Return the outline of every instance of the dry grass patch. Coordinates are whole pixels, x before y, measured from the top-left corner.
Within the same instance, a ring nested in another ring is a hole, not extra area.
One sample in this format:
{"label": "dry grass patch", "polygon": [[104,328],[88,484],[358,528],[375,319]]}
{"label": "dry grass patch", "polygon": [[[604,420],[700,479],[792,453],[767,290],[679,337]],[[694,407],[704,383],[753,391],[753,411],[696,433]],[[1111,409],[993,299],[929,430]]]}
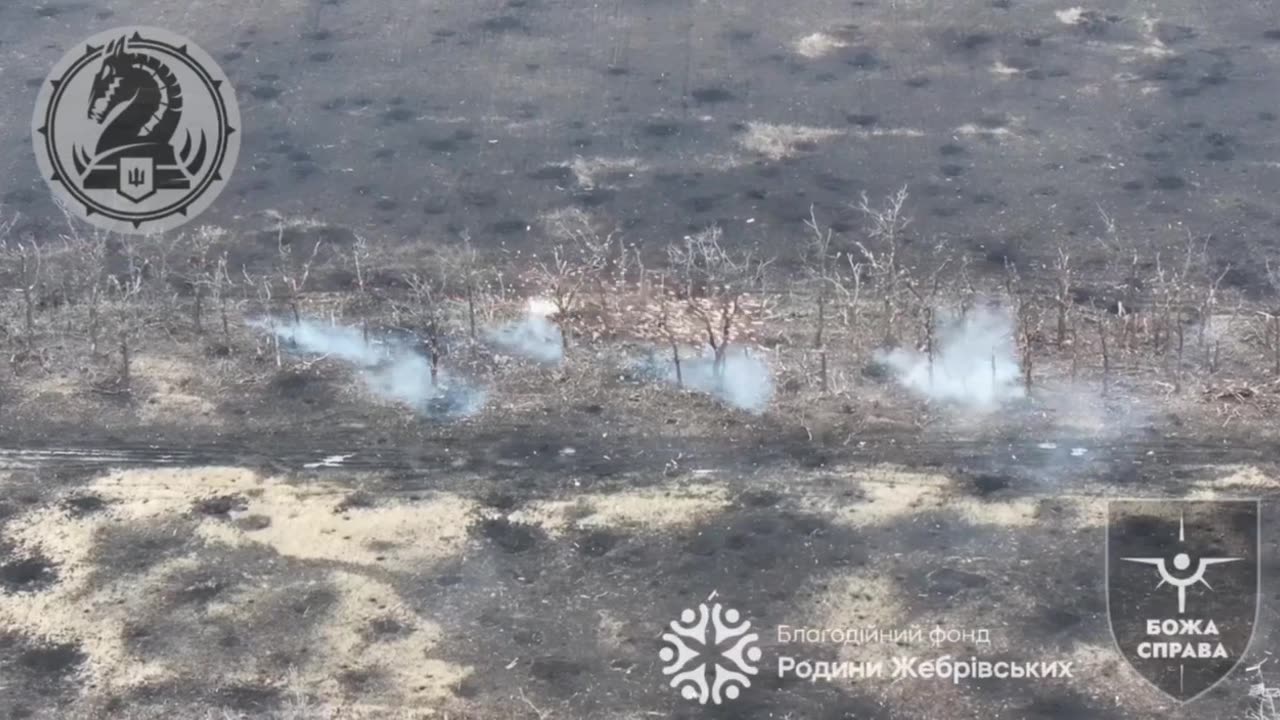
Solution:
{"label": "dry grass patch", "polygon": [[132,362],[132,370],[145,389],[138,395],[139,413],[144,421],[151,422],[167,419],[180,419],[185,423],[209,423],[219,421],[216,405],[207,398],[216,395],[217,389],[204,386],[209,377],[208,369],[199,369],[192,363],[176,357],[137,356]]}
{"label": "dry grass patch", "polygon": [[38,412],[43,418],[62,418],[83,415],[96,405],[100,398],[87,394],[90,383],[88,376],[72,371],[55,374],[41,374],[23,378],[21,383],[15,383],[17,392],[13,402],[25,412]]}
{"label": "dry grass patch", "polygon": [[[805,617],[808,627],[822,629],[906,631],[912,627],[921,627],[926,634],[933,626],[925,619],[912,617],[903,599],[910,596],[887,574],[871,570],[860,570],[823,579],[825,590],[816,596]],[[927,713],[935,711],[941,701],[949,708],[963,707],[966,703],[962,692],[953,686],[932,681],[905,679],[866,687],[880,690],[882,700],[891,702],[893,707],[900,709],[912,708]],[[881,662],[887,673],[892,667],[892,658],[929,654],[926,643],[911,647],[901,647],[879,642],[863,645],[850,642],[838,645],[838,658],[842,661]],[[927,697],[927,708],[922,705],[922,690]],[[953,612],[949,620],[956,619]]]}
{"label": "dry grass patch", "polygon": [[737,143],[747,151],[759,154],[776,161],[813,150],[812,145],[844,134],[843,130],[795,125],[778,125],[760,122],[750,122],[744,132],[737,137]]}
{"label": "dry grass patch", "polygon": [[853,136],[860,139],[873,139],[887,137],[920,138],[927,134],[922,130],[917,128],[905,127],[875,127],[867,129],[859,129],[852,132]]}
{"label": "dry grass patch", "polygon": [[992,74],[1003,77],[1009,77],[1021,74],[1022,70],[1011,66],[1007,64],[1002,60],[997,60],[990,68]]}
{"label": "dry grass patch", "polygon": [[[231,520],[248,519],[242,523],[207,521],[199,524],[196,531],[203,540],[228,546],[265,545],[282,555],[305,559],[373,563],[380,556],[407,563],[448,557],[462,550],[475,503],[446,493],[418,503],[337,508],[347,490],[329,483],[290,484],[279,478],[262,476],[251,470],[233,467],[208,467],[114,471],[98,479],[85,489],[110,504],[104,517],[114,521],[162,520],[187,515],[199,503],[214,498],[235,498],[224,514]],[[52,510],[55,522],[51,528],[31,527],[31,541],[56,547],[60,542],[58,534],[70,528],[107,522],[99,517],[67,522],[58,518],[58,511]],[[75,544],[92,540],[81,535],[74,535]],[[78,546],[59,550],[75,553],[84,550]]]}
{"label": "dry grass patch", "polygon": [[793,44],[793,49],[800,55],[809,59],[814,59],[822,57],[843,48],[848,47],[848,42],[842,38],[823,32],[815,32],[796,40]]}
{"label": "dry grass patch", "polygon": [[467,539],[466,530],[474,517],[475,503],[456,496],[446,494],[421,503],[349,509],[340,513],[334,510],[339,498],[322,488],[298,488],[286,486],[272,486],[248,502],[248,510],[239,514],[266,518],[270,523],[260,529],[246,529],[244,524],[205,523],[200,526],[201,536],[207,540],[233,546],[257,544],[267,545],[282,555],[295,558],[372,564],[377,563],[392,567],[442,559],[460,552]]}
{"label": "dry grass patch", "polygon": [[1280,487],[1280,480],[1260,468],[1250,465],[1239,465],[1215,468],[1223,474],[1217,477],[1196,482],[1200,488],[1220,490],[1272,490]]}
{"label": "dry grass patch", "polygon": [[961,481],[937,473],[915,472],[890,464],[852,472],[847,479],[860,490],[860,496],[852,499],[816,493],[806,496],[801,503],[807,510],[831,516],[835,522],[857,527],[881,526],[932,513],[953,514],[972,524],[1009,528],[1025,528],[1045,524],[1044,503],[1051,502],[1072,511],[1070,523],[1074,527],[1091,527],[1105,523],[1105,505],[1091,498],[1056,495],[1052,497],[983,498],[972,495],[960,485]]}
{"label": "dry grass patch", "polygon": [[586,158],[578,156],[571,161],[568,166],[573,173],[578,184],[584,189],[590,190],[596,188],[603,176],[618,173],[624,173],[631,174],[644,171],[646,167],[640,158],[634,157],[613,158],[605,157]]}
{"label": "dry grass patch", "polygon": [[[410,706],[432,706],[450,697],[453,688],[470,674],[471,669],[430,656],[442,636],[441,627],[405,607],[396,591],[388,585],[354,573],[334,571],[328,579],[338,591],[338,603],[321,627],[319,641],[322,647],[309,657],[309,664],[300,671],[303,688],[321,697],[332,698],[343,696],[341,678],[354,672],[374,678],[375,692],[369,693],[383,701],[376,706],[363,706],[365,710],[384,710]],[[363,631],[374,622],[394,622],[406,629],[399,637],[371,640]]]}
{"label": "dry grass patch", "polygon": [[1088,680],[1075,687],[1087,696],[1105,703],[1113,702],[1115,698],[1125,698],[1125,707],[1128,712],[1149,712],[1162,717],[1171,709],[1160,694],[1149,690],[1149,686],[1118,654],[1113,644],[1076,643],[1064,658],[1061,651],[1046,649],[1041,656],[1072,663],[1072,677]]}
{"label": "dry grass patch", "polygon": [[825,589],[815,597],[806,615],[810,627],[833,629],[861,629],[876,628],[889,629],[902,626],[907,618],[907,610],[901,601],[902,592],[890,577],[866,569],[823,579]]}
{"label": "dry grass patch", "polygon": [[1069,25],[1079,25],[1085,23],[1087,19],[1087,12],[1083,7],[1076,6],[1054,11],[1054,14],[1061,23]]}
{"label": "dry grass patch", "polygon": [[999,120],[1000,124],[990,121],[979,123],[966,123],[953,128],[952,133],[957,136],[975,138],[992,141],[1019,140],[1024,138],[1022,131],[1025,124],[1025,117],[1007,117]]}
{"label": "dry grass patch", "polygon": [[596,612],[599,619],[597,627],[597,638],[602,646],[612,650],[616,650],[624,647],[627,641],[626,626],[625,622],[609,609],[601,609]]}
{"label": "dry grass patch", "polygon": [[[1194,481],[1186,498],[1200,500],[1243,498],[1252,498],[1263,492],[1273,491],[1280,487],[1280,481],[1273,475],[1255,466],[1249,465],[1214,467],[1218,475]],[[1206,468],[1206,475],[1211,471]]]}
{"label": "dry grass patch", "polygon": [[[294,485],[241,468],[215,467],[117,471],[103,476],[78,492],[98,496],[106,505],[96,513],[74,514],[59,505],[48,505],[12,519],[7,534],[21,552],[37,553],[55,564],[59,581],[39,592],[0,595],[0,626],[37,638],[79,644],[86,656],[85,671],[98,692],[115,692],[196,672],[222,672],[209,680],[234,681],[244,668],[222,669],[162,666],[131,654],[125,640],[130,623],[152,615],[156,598],[173,594],[175,579],[207,566],[202,556],[235,547],[264,546],[285,557],[335,562],[352,569],[365,565],[378,572],[444,559],[462,551],[475,507],[467,500],[444,494],[416,505],[354,506],[335,511],[346,492],[325,483]],[[322,698],[341,698],[335,679],[342,672],[365,672],[376,681],[377,695],[393,707],[428,707],[445,699],[470,670],[430,656],[440,637],[440,627],[409,610],[392,587],[352,570],[334,570],[327,577],[336,599],[318,630],[307,665],[299,669],[304,688]],[[140,566],[124,573],[103,564],[104,539],[121,532],[144,534],[161,542],[155,558],[138,558]],[[280,594],[280,587],[256,585],[208,604],[205,613],[234,623],[261,598]],[[408,629],[404,634],[373,640],[360,633],[376,620]]]}
{"label": "dry grass patch", "polygon": [[[181,356],[138,354],[131,361],[131,400],[139,419],[147,423],[178,421],[184,424],[213,425],[221,423],[216,404],[211,398],[216,398],[220,390],[221,364],[211,363],[201,366]],[[107,397],[94,391],[94,385],[114,379],[114,368],[107,374],[99,375],[84,369],[67,368],[57,373],[32,373],[32,377],[23,379],[17,401],[27,412],[38,412],[44,417],[51,416],[72,417],[120,406]]]}
{"label": "dry grass patch", "polygon": [[554,538],[572,530],[600,527],[638,528],[647,531],[668,530],[692,525],[727,507],[730,501],[728,491],[720,485],[665,486],[583,497],[572,500],[553,500],[534,503],[512,514],[510,520],[537,525]]}
{"label": "dry grass patch", "polygon": [[[1032,612],[1030,606],[1012,607],[1007,602],[993,608],[983,603],[963,604],[921,613],[911,607],[912,593],[897,582],[894,569],[882,566],[865,568],[816,580],[815,584],[821,588],[802,614],[797,626],[821,630],[904,632],[920,629],[921,640],[905,645],[876,641],[863,645],[853,642],[795,646],[798,656],[811,656],[813,648],[835,649],[839,660],[882,664],[886,674],[891,670],[893,658],[917,657],[920,661],[950,653],[954,657],[967,657],[973,649],[961,644],[936,647],[928,639],[929,632],[937,627],[963,630],[985,628],[991,630],[991,646],[980,646],[980,653],[1023,653],[1016,639],[1002,629],[1010,615]],[[869,681],[864,687],[883,703],[900,711],[932,718],[938,707],[949,707],[949,717],[984,717],[991,710],[965,686],[923,678],[890,679],[887,674],[882,681]]]}

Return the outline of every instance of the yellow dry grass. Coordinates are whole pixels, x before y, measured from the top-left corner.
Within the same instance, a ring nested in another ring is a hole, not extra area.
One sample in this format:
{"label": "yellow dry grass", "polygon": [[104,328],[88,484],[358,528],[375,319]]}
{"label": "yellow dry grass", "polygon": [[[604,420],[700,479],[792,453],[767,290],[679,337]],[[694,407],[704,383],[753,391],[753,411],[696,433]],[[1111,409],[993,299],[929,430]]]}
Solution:
{"label": "yellow dry grass", "polygon": [[749,122],[745,132],[737,137],[737,143],[749,152],[757,153],[775,161],[794,156],[803,152],[806,145],[828,140],[843,135],[844,131],[838,129],[758,122]]}
{"label": "yellow dry grass", "polygon": [[185,423],[216,424],[220,419],[217,414],[217,406],[208,398],[216,395],[216,390],[206,386],[209,380],[208,370],[198,368],[192,363],[179,357],[170,355],[164,357],[141,355],[132,360],[132,370],[143,389],[139,394],[139,414],[144,421],[151,422],[167,419],[180,419]]}
{"label": "yellow dry grass", "polygon": [[618,158],[604,157],[593,157],[589,158],[577,156],[567,165],[573,173],[578,184],[584,189],[592,189],[596,187],[604,175],[620,173],[632,174],[644,171],[647,167],[638,157],[622,157]]}
{"label": "yellow dry grass", "polygon": [[[37,638],[79,644],[86,657],[86,671],[98,692],[119,691],[194,670],[161,666],[132,655],[123,641],[128,622],[149,613],[153,598],[165,592],[174,573],[201,568],[201,556],[231,546],[265,546],[286,557],[342,563],[343,567],[413,568],[461,553],[474,508],[470,502],[446,493],[416,504],[333,511],[343,492],[330,484],[290,484],[240,467],[115,471],[102,476],[84,488],[109,503],[105,510],[78,518],[55,506],[46,506],[11,520],[8,537],[23,551],[38,552],[57,564],[60,582],[38,593],[0,595],[0,625]],[[438,625],[408,609],[392,587],[352,570],[334,569],[326,576],[338,599],[320,628],[306,666],[298,669],[300,686],[324,698],[338,698],[338,670],[369,671],[379,678],[379,695],[390,707],[425,706],[443,702],[470,669],[431,655],[442,633]],[[237,495],[248,506],[245,512],[265,519],[266,527],[206,519],[193,526],[203,546],[183,556],[163,560],[137,576],[108,581],[95,572],[93,554],[102,533],[115,528],[155,528],[187,516],[196,501],[215,495]],[[273,587],[256,587],[207,606],[209,616],[234,619]],[[359,634],[375,615],[414,629],[402,637],[371,642]],[[202,668],[203,673],[224,673],[223,681],[235,681],[239,668]]]}
{"label": "yellow dry grass", "polygon": [[689,487],[665,486],[627,491],[605,495],[584,496],[573,500],[557,500],[536,502],[511,514],[510,520],[538,525],[554,538],[572,530],[600,527],[636,528],[650,532],[667,530],[692,525],[727,506],[729,502],[728,490],[718,485],[698,485]]}
{"label": "yellow dry grass", "polygon": [[818,31],[805,36],[795,41],[793,47],[796,53],[808,59],[813,59],[825,56],[837,50],[848,46],[848,42],[843,39],[827,33]]}
{"label": "yellow dry grass", "polygon": [[[976,497],[958,487],[958,481],[941,474],[910,471],[893,465],[881,465],[849,473],[847,480],[859,489],[861,497],[849,499],[815,494],[804,499],[803,505],[808,509],[830,515],[837,522],[857,527],[884,525],[927,513],[948,513],[973,524],[1009,528],[1025,528],[1045,523],[1043,505],[1047,498],[1023,497],[1005,499]],[[1053,504],[1073,510],[1071,521],[1073,527],[1090,527],[1105,523],[1105,504],[1090,498],[1059,495],[1052,498]]]}
{"label": "yellow dry grass", "polygon": [[1237,465],[1204,469],[1205,477],[1194,482],[1191,490],[1187,497],[1191,499],[1205,499],[1252,498],[1263,492],[1273,491],[1280,487],[1280,481],[1273,475],[1256,466],[1248,465]]}

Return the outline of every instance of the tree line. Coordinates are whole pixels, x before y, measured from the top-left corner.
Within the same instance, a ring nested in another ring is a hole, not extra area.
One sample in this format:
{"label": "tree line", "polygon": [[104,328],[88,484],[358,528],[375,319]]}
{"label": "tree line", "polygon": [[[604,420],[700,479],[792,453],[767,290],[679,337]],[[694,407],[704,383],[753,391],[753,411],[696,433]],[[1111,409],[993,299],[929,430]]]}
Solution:
{"label": "tree line", "polygon": [[[401,259],[394,249],[378,248],[359,236],[332,248],[279,220],[269,256],[252,263],[235,261],[238,238],[214,227],[156,236],[119,235],[84,229],[70,217],[55,236],[35,237],[15,216],[0,224],[0,287],[5,288],[0,333],[13,373],[54,362],[54,355],[77,343],[90,362],[115,366],[111,390],[128,393],[132,378],[131,359],[142,336],[197,337],[221,354],[249,353],[286,364],[278,333],[267,332],[247,346],[237,331],[246,315],[257,314],[268,324],[303,321],[319,296],[341,296],[326,306],[331,319],[360,325],[367,342],[373,330],[402,329],[417,337],[434,373],[452,347],[481,345],[483,329],[518,298],[537,295],[549,302],[567,354],[576,344],[633,333],[666,347],[679,383],[685,352],[707,352],[720,373],[730,350],[759,340],[756,319],[783,301],[777,346],[813,358],[812,383],[823,394],[833,390],[832,367],[870,363],[877,351],[906,347],[924,354],[931,373],[944,328],[963,323],[980,303],[996,303],[1009,315],[1024,386],[1034,388],[1041,361],[1065,364],[1072,380],[1093,367],[1103,395],[1110,392],[1123,368],[1139,366],[1178,392],[1193,378],[1212,377],[1222,369],[1228,353],[1243,347],[1255,374],[1280,379],[1280,311],[1274,303],[1245,300],[1222,289],[1231,266],[1213,262],[1208,239],[1187,235],[1176,250],[1142,248],[1127,240],[1101,209],[1103,231],[1090,243],[1045,242],[1054,251],[1048,261],[1018,263],[1006,256],[997,271],[976,268],[972,252],[913,234],[907,186],[874,203],[865,193],[850,206],[863,221],[858,232],[837,234],[814,207],[800,232],[807,234],[799,272],[780,272],[774,258],[731,241],[717,224],[654,248],[631,244],[617,230],[581,209],[552,213],[544,221],[545,246],[534,254],[498,257],[480,250],[466,231],[428,258]],[[1271,292],[1280,289],[1280,268],[1265,264]],[[321,270],[331,281],[316,288]]]}

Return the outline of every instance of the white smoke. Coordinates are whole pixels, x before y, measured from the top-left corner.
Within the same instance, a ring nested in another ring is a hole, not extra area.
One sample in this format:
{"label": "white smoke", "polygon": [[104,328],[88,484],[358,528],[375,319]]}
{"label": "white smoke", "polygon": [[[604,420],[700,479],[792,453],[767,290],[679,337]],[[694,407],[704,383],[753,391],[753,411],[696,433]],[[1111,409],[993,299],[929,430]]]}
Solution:
{"label": "white smoke", "polygon": [[249,324],[262,330],[274,331],[282,344],[297,352],[336,358],[358,368],[362,378],[373,392],[385,398],[401,402],[424,414],[469,415],[478,411],[484,404],[485,394],[459,378],[452,377],[440,368],[433,384],[430,361],[404,340],[384,337],[365,339],[362,329],[338,325],[331,325],[304,319],[300,323],[258,320]]}
{"label": "white smoke", "polygon": [[969,312],[963,320],[953,318],[944,322],[939,330],[932,364],[926,352],[898,349],[880,354],[879,359],[891,369],[898,382],[912,391],[934,400],[953,402],[974,409],[992,410],[1005,401],[1024,396],[1016,353],[1013,323],[1007,312],[978,308]]}
{"label": "white smoke", "polygon": [[708,351],[702,355],[686,357],[682,354],[679,375],[669,353],[654,349],[646,359],[637,364],[637,372],[673,384],[680,382],[684,387],[712,396],[733,407],[756,413],[764,412],[773,396],[774,386],[771,370],[764,361],[739,348],[730,348],[724,359],[723,366],[717,371],[713,354]]}
{"label": "white smoke", "polygon": [[487,336],[490,342],[509,354],[547,364],[558,364],[563,358],[563,341],[560,329],[550,317],[558,311],[551,301],[542,298],[530,298],[524,317],[488,332]]}

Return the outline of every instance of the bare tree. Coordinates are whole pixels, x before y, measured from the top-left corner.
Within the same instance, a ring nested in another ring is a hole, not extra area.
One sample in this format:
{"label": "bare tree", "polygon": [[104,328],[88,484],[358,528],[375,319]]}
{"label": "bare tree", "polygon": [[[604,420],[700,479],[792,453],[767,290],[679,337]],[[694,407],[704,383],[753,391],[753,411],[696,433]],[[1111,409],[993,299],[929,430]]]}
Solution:
{"label": "bare tree", "polygon": [[208,280],[212,298],[218,309],[224,347],[230,350],[231,344],[228,311],[228,297],[234,284],[228,271],[228,255],[225,251],[218,256]]}
{"label": "bare tree", "polygon": [[555,319],[560,329],[563,348],[567,351],[570,344],[570,334],[568,321],[577,307],[580,292],[592,269],[576,264],[563,245],[556,245],[551,250],[551,258],[538,260],[535,266],[535,272],[541,286],[556,310]]}
{"label": "bare tree", "polygon": [[912,220],[904,213],[909,194],[906,185],[887,197],[883,206],[873,208],[866,193],[861,194],[860,203],[855,207],[865,216],[868,241],[878,249],[873,250],[861,242],[855,243],[870,270],[870,274],[875,280],[882,304],[882,318],[884,325],[883,342],[886,347],[896,346],[898,341],[894,330],[899,316],[903,283],[910,275],[909,270],[902,262],[902,246],[904,232]]}
{"label": "bare tree", "polygon": [[366,293],[371,253],[366,239],[362,235],[357,235],[350,252],[350,256],[358,290],[362,295]]}
{"label": "bare tree", "polygon": [[936,351],[936,310],[943,283],[944,273],[951,261],[946,243],[936,243],[933,248],[932,270],[922,283],[909,275],[904,277],[905,285],[918,304],[922,339],[927,360],[929,382],[932,384],[934,377],[934,363]]}
{"label": "bare tree", "polygon": [[1185,306],[1186,299],[1193,294],[1193,270],[1205,256],[1204,247],[1198,249],[1189,233],[1181,263],[1167,267],[1157,252],[1155,276],[1152,290],[1155,307],[1159,313],[1152,335],[1152,351],[1162,356],[1164,368],[1168,371],[1168,360],[1171,350],[1174,357],[1174,365],[1171,371],[1175,392],[1181,391],[1184,365],[1186,313]]}
{"label": "bare tree", "polygon": [[1141,286],[1140,274],[1141,254],[1139,248],[1126,237],[1119,233],[1115,222],[1099,204],[1098,211],[1104,224],[1104,233],[1095,239],[1103,249],[1107,265],[1106,277],[1119,281],[1119,294],[1115,302],[1115,313],[1120,326],[1115,345],[1119,351],[1132,350],[1136,334],[1137,310],[1140,306],[1139,290]]}
{"label": "bare tree", "polygon": [[673,323],[671,312],[672,294],[668,289],[666,274],[659,274],[659,329],[671,348],[673,366],[675,371],[677,387],[683,388],[683,374],[680,351],[679,334]]}
{"label": "bare tree", "polygon": [[[4,260],[6,265],[10,264],[9,243],[13,229],[18,223],[20,219],[20,215],[16,213],[8,219],[0,219],[0,257]],[[7,325],[0,319],[0,333],[7,338],[13,336]],[[4,308],[4,303],[0,300],[0,309]]]}
{"label": "bare tree", "polygon": [[1098,317],[1097,323],[1103,367],[1101,393],[1104,398],[1109,396],[1111,380],[1111,358],[1108,343],[1108,332],[1109,318],[1107,313],[1103,312]]}
{"label": "bare tree", "polygon": [[469,232],[464,231],[461,235],[462,247],[454,254],[447,257],[448,274],[460,284],[466,308],[468,338],[474,343],[478,337],[478,315],[485,291],[486,279],[489,271],[481,264],[478,252],[474,246]]}
{"label": "bare tree", "polygon": [[859,334],[861,330],[862,306],[861,298],[866,267],[862,262],[858,262],[852,254],[845,254],[849,274],[835,287],[844,294],[845,320],[849,335],[852,340],[850,351],[856,358],[860,350],[859,339]]}
{"label": "bare tree", "polygon": [[606,306],[604,287],[604,277],[611,264],[615,233],[611,231],[603,234],[597,230],[591,217],[582,211],[574,209],[553,214],[547,221],[548,229],[553,241],[549,258],[545,256],[535,261],[534,272],[536,282],[549,297],[556,310],[555,319],[560,329],[563,347],[566,351],[570,344],[570,322],[578,309],[582,290],[587,286],[596,290],[602,306]]}
{"label": "bare tree", "polygon": [[962,323],[966,321],[969,313],[975,304],[978,294],[974,286],[970,269],[972,260],[969,255],[961,253],[956,285],[957,289],[959,310],[959,318]]}
{"label": "bare tree", "polygon": [[142,291],[145,274],[146,260],[138,251],[132,239],[125,235],[122,241],[122,252],[126,265],[123,273],[112,274],[109,280],[118,316],[118,333],[121,357],[121,370],[119,378],[119,387],[125,392],[130,392],[132,384],[132,337],[140,325],[137,300]]}
{"label": "bare tree", "polygon": [[1240,315],[1243,305],[1242,301],[1237,300],[1226,320],[1226,327],[1221,331],[1216,331],[1212,339],[1212,343],[1207,358],[1207,370],[1209,374],[1216,374],[1221,366],[1223,338],[1230,335]]}
{"label": "bare tree", "polygon": [[1005,265],[1005,277],[1006,291],[1015,315],[1015,329],[1017,342],[1020,352],[1020,361],[1025,391],[1030,394],[1033,384],[1034,347],[1035,331],[1037,325],[1034,302],[1030,292],[1024,286],[1022,278],[1015,264],[1006,258]]}
{"label": "bare tree", "polygon": [[733,253],[722,247],[723,233],[719,225],[713,225],[704,231],[683,237],[683,242],[670,244],[667,249],[670,266],[680,275],[684,286],[686,310],[698,323],[714,356],[714,371],[722,375],[728,350],[738,331],[736,323],[743,313],[742,300],[745,294],[758,286],[770,261],[760,261],[751,252]]}
{"label": "bare tree", "polygon": [[[140,261],[141,275],[146,281],[140,291],[146,295],[142,299],[150,305],[152,312],[167,321],[171,314],[180,306],[178,290],[171,285],[174,267],[173,259],[179,245],[187,239],[186,234],[169,234],[160,233],[146,235],[139,239],[132,251]],[[181,276],[182,271],[189,272],[189,268],[179,268],[179,283],[187,279]],[[204,235],[210,232],[202,229],[197,233]],[[207,245],[210,241],[206,238],[200,241]]]}
{"label": "bare tree", "polygon": [[1209,372],[1216,372],[1217,368],[1218,353],[1221,343],[1221,338],[1214,332],[1212,347],[1205,349],[1206,337],[1212,328],[1219,298],[1219,286],[1231,268],[1228,264],[1217,277],[1212,276],[1198,297],[1198,313],[1200,320],[1197,338],[1198,345],[1205,354]]}
{"label": "bare tree", "polygon": [[106,280],[107,236],[105,231],[95,229],[87,234],[83,234],[68,215],[68,230],[62,237],[69,263],[66,279],[74,288],[74,292],[86,305],[87,316],[86,320],[91,356],[96,358],[99,353],[102,319],[101,311]]}
{"label": "bare tree", "polygon": [[0,228],[0,257],[8,268],[21,297],[23,308],[23,337],[28,351],[35,348],[35,317],[36,293],[42,281],[44,253],[32,237],[16,238],[11,237],[12,230],[20,218],[16,216]]}
{"label": "bare tree", "polygon": [[[273,351],[275,365],[279,370],[283,365],[280,338],[273,306],[273,290],[271,278],[265,274],[259,278],[254,278],[249,272],[247,266],[241,265],[241,272],[244,279],[246,288],[253,288],[265,317],[269,330],[268,343]],[[258,354],[261,355],[261,346],[258,346]]]}
{"label": "bare tree", "polygon": [[278,230],[277,242],[280,276],[288,293],[287,299],[295,324],[301,323],[299,304],[312,268],[321,246],[322,241],[316,241],[311,250],[310,255],[305,258],[295,257],[294,242],[284,242],[284,228],[283,223]]}
{"label": "bare tree", "polygon": [[617,230],[598,227],[599,223],[588,213],[576,207],[552,214],[547,220],[551,236],[564,255],[583,269],[583,279],[591,284],[602,306],[607,305],[606,280],[614,276],[621,266],[622,258],[615,255],[615,250],[621,250],[623,246],[616,240],[618,236]]}
{"label": "bare tree", "polygon": [[1034,347],[1036,333],[1036,328],[1039,323],[1039,318],[1036,305],[1032,299],[1024,297],[1018,304],[1019,343],[1022,353],[1022,368],[1025,391],[1030,395],[1033,385]]}
{"label": "bare tree", "polygon": [[203,320],[205,295],[212,283],[216,260],[212,256],[215,233],[202,228],[196,231],[191,240],[190,253],[183,275],[186,283],[190,288],[193,296],[192,311],[192,325],[197,335],[204,335]]}
{"label": "bare tree", "polygon": [[438,382],[440,362],[445,350],[444,337],[445,320],[443,302],[443,291],[447,278],[443,275],[433,275],[414,272],[405,275],[404,279],[410,290],[411,303],[393,305],[396,315],[405,317],[404,323],[418,339],[430,363],[430,380],[433,386]]}
{"label": "bare tree", "polygon": [[1056,344],[1059,349],[1063,348],[1067,338],[1070,312],[1072,305],[1072,268],[1069,254],[1063,245],[1059,244],[1057,251],[1057,257],[1054,264],[1055,284],[1054,303],[1056,311]]}
{"label": "bare tree", "polygon": [[374,305],[374,297],[369,288],[372,253],[365,237],[358,234],[348,254],[356,284],[356,296],[354,300],[354,308],[359,316],[363,343],[368,346],[370,339],[369,316]]}
{"label": "bare tree", "polygon": [[816,316],[814,332],[814,347],[819,355],[819,376],[821,392],[826,393],[829,388],[826,336],[827,313],[830,293],[833,287],[839,287],[839,279],[836,268],[840,253],[833,246],[832,240],[833,234],[830,226],[824,229],[819,225],[814,208],[811,204],[809,219],[804,222],[813,234],[808,247],[808,273],[811,279],[816,285],[815,299],[816,307]]}
{"label": "bare tree", "polygon": [[[1104,398],[1110,396],[1116,353],[1125,351],[1132,333],[1134,311],[1138,306],[1137,290],[1139,286],[1137,270],[1141,263],[1139,250],[1124,236],[1119,233],[1117,224],[1099,204],[1097,208],[1103,224],[1103,233],[1095,239],[1103,249],[1106,268],[1103,274],[1105,279],[1119,281],[1119,294],[1109,307],[1099,310],[1096,302],[1090,301],[1096,321],[1103,370],[1101,393]],[[1112,331],[1112,314],[1119,328],[1118,332]]]}
{"label": "bare tree", "polygon": [[[1264,336],[1271,353],[1272,375],[1280,379],[1280,307],[1274,304],[1265,308],[1258,313],[1264,323]],[[1268,281],[1274,294],[1280,295],[1280,268],[1275,267],[1269,258],[1265,264]]]}

